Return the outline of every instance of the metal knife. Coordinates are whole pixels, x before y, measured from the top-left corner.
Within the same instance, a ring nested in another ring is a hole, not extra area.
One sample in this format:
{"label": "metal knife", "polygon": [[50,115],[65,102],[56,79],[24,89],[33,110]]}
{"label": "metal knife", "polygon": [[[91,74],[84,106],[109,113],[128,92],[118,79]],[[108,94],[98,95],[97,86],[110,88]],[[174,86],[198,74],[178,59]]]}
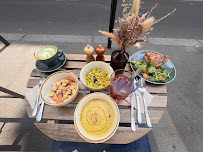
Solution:
{"label": "metal knife", "polygon": [[34,117],[36,115],[39,102],[39,94],[41,85],[45,79],[45,73],[40,73],[40,78],[39,87],[36,98],[36,102],[33,110],[32,116]]}
{"label": "metal knife", "polygon": [[[142,122],[142,120],[140,108],[139,96],[139,92],[137,88],[135,91],[135,92],[137,104],[137,118],[138,116],[137,120],[138,118],[138,123],[141,124]],[[135,89],[137,87],[136,84],[139,83],[135,80],[137,79],[134,79],[134,85]]]}
{"label": "metal knife", "polygon": [[135,121],[134,114],[134,108],[133,103],[132,94],[130,98],[131,102],[131,125],[132,131],[136,131]]}

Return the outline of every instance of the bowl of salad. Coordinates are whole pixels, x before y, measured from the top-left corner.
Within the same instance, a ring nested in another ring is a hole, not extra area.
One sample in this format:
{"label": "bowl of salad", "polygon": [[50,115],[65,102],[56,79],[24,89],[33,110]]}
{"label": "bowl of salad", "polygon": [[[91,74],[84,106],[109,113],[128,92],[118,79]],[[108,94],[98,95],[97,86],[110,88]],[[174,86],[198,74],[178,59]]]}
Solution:
{"label": "bowl of salad", "polygon": [[94,61],[85,65],[81,70],[80,75],[80,79],[83,84],[84,85],[91,91],[101,91],[105,90],[109,87],[110,83],[110,77],[113,72],[114,72],[111,66],[108,64],[104,62],[100,61]]}

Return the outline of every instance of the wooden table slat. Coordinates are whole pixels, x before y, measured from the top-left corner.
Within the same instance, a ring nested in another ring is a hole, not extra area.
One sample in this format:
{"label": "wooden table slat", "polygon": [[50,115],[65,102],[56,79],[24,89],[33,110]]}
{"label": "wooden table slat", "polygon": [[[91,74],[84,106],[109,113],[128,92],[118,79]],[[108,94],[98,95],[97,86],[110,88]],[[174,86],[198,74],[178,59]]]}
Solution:
{"label": "wooden table slat", "polygon": [[[66,59],[67,61],[70,60],[86,61],[86,55],[84,54],[66,54]],[[110,60],[111,62],[111,56],[109,55],[104,55],[105,59],[105,61],[109,62]],[[97,55],[94,55],[95,59]]]}
{"label": "wooden table slat", "polygon": [[83,68],[86,64],[86,62],[81,62],[71,61],[67,61],[63,67],[61,68],[74,69],[79,69]]}
{"label": "wooden table slat", "polygon": [[[150,93],[165,94],[167,93],[166,85],[155,85],[147,83],[147,91]],[[39,82],[39,77],[35,77],[37,78],[31,78],[29,79],[27,84],[27,88],[32,88],[38,84]],[[80,88],[78,89],[83,90],[87,90],[85,86],[79,81],[79,86]]]}
{"label": "wooden table slat", "polygon": [[[148,106],[149,107],[162,108],[166,108],[167,102],[167,96],[162,96],[154,94],[150,94],[153,95],[153,99],[152,100]],[[125,100],[123,101],[118,105],[123,106],[130,106],[130,103],[127,101]]]}
{"label": "wooden table slat", "polygon": [[[75,107],[59,107],[47,106],[47,104],[44,108],[44,110],[43,114],[42,119],[59,120],[72,120],[74,119],[74,115]],[[163,113],[163,111],[148,110],[150,118],[152,124],[157,124],[161,118]],[[120,123],[129,123],[131,122],[130,117],[130,109],[119,109],[120,113]],[[32,111],[33,111],[30,106],[27,106],[27,111],[30,118],[32,118]],[[145,116],[143,113],[142,117],[143,123],[146,123]],[[136,115],[136,111],[135,114],[135,118],[137,118]],[[136,122],[137,124],[137,119]]]}
{"label": "wooden table slat", "polygon": [[48,119],[47,124],[55,124],[56,122],[56,120],[49,120]]}
{"label": "wooden table slat", "polygon": [[[153,95],[153,99],[149,105],[148,106],[148,107],[161,108],[166,108],[167,102],[167,96],[161,96],[153,94],[151,95]],[[72,101],[71,104],[76,104],[84,97],[89,93],[79,92],[77,98],[76,96],[75,100]],[[124,101],[119,104],[117,105],[122,106],[130,106],[130,103],[126,101]],[[25,100],[27,101],[26,97]]]}
{"label": "wooden table slat", "polygon": [[[78,134],[73,124],[53,124],[39,123],[35,123],[36,126],[45,134],[51,138],[57,141],[63,141],[82,142],[87,142],[81,138]],[[113,144],[127,144],[132,142],[140,138],[149,132],[152,128],[139,128],[136,124],[137,129],[135,133],[132,132],[131,127],[118,127],[118,128],[114,135],[108,140],[104,143]]]}
{"label": "wooden table slat", "polygon": [[[30,75],[30,77],[40,77],[40,71],[36,70],[38,69],[33,69]],[[66,70],[72,72],[79,78],[80,78],[80,69],[76,69],[72,70]],[[53,73],[45,73],[45,77],[47,77],[51,74]]]}

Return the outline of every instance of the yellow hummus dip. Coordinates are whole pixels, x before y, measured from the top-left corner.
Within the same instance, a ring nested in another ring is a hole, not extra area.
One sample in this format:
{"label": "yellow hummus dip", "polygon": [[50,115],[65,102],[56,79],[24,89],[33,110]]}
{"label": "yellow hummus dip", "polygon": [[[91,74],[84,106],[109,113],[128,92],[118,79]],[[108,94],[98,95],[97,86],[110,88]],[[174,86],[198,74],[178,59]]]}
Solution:
{"label": "yellow hummus dip", "polygon": [[82,109],[80,116],[80,120],[82,128],[83,128],[86,133],[92,136],[100,136],[106,134],[111,128],[114,122],[115,118],[114,112],[112,107],[111,106],[107,101],[99,99],[94,99],[86,103]]}

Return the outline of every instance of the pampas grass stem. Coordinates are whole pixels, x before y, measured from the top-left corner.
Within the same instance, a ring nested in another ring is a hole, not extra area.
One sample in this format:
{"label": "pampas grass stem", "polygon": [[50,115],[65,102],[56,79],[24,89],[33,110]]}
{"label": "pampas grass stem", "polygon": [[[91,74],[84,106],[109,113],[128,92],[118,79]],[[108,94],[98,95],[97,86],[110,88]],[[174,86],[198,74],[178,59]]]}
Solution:
{"label": "pampas grass stem", "polygon": [[153,10],[157,7],[158,3],[153,7],[152,7],[147,17],[148,19]]}
{"label": "pampas grass stem", "polygon": [[156,24],[157,23],[164,19],[176,11],[176,7],[174,10],[163,17],[155,21],[152,25]]}
{"label": "pampas grass stem", "polygon": [[110,38],[112,38],[109,40],[114,41],[116,41],[116,43],[119,49],[120,49],[121,45],[120,47],[120,38],[117,36],[116,36],[112,33],[107,32],[99,30],[98,30],[101,34],[105,35]]}
{"label": "pampas grass stem", "polygon": [[142,23],[142,33],[146,32],[150,29],[153,24],[154,20],[154,17],[149,17],[151,18],[145,19]]}
{"label": "pampas grass stem", "polygon": [[137,15],[138,15],[140,6],[140,0],[134,0],[133,3],[131,13]]}

